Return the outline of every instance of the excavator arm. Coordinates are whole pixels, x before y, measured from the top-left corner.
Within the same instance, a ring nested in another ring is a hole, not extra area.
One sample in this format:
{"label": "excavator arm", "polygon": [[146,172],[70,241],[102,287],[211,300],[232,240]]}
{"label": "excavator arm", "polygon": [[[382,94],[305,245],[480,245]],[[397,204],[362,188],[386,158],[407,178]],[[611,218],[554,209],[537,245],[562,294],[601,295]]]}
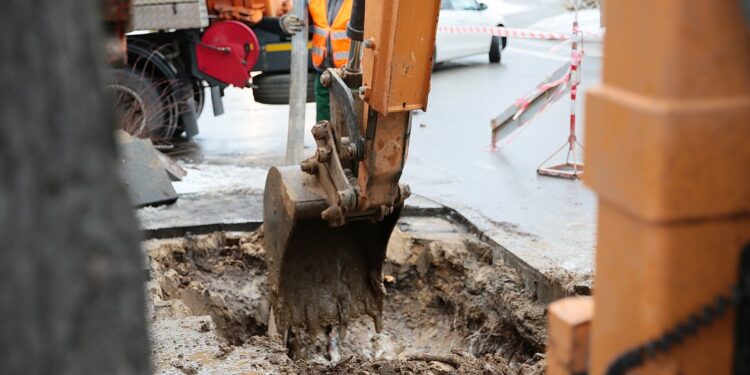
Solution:
{"label": "excavator arm", "polygon": [[331,120],[317,123],[311,130],[317,147],[314,155],[297,166],[272,168],[267,177],[264,200],[264,223],[271,297],[277,331],[282,334],[315,334],[330,327],[338,327],[341,336],[345,335],[348,321],[365,313],[373,318],[378,332],[382,329],[381,315],[385,292],[382,282],[382,268],[387,244],[409,191],[408,186],[399,183],[407,155],[412,111],[426,109],[440,0],[355,0],[347,33],[352,40],[348,63],[345,67],[325,70],[320,82],[329,89],[331,100]]}

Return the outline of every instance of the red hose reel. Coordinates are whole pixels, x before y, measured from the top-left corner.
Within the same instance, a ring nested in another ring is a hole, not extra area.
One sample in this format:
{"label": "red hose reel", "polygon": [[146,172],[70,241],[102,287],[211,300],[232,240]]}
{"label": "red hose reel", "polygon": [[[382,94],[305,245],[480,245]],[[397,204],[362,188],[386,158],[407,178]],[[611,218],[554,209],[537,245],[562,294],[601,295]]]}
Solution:
{"label": "red hose reel", "polygon": [[260,53],[260,45],[258,39],[252,29],[245,24],[237,21],[222,21],[213,24],[207,28],[196,48],[196,54],[198,69],[203,73],[217,80],[242,88],[248,85],[251,70],[258,60]]}

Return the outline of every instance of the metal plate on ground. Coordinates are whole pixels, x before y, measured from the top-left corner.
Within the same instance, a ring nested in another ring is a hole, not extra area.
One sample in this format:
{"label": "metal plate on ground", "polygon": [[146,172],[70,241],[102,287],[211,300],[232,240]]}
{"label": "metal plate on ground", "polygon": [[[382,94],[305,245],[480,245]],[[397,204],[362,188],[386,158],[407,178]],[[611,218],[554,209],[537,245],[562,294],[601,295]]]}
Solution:
{"label": "metal plate on ground", "polygon": [[137,207],[172,203],[176,201],[178,196],[159,156],[159,152],[154,148],[150,140],[141,139],[120,135],[118,141],[121,162],[120,171],[122,178],[128,188],[133,205]]}

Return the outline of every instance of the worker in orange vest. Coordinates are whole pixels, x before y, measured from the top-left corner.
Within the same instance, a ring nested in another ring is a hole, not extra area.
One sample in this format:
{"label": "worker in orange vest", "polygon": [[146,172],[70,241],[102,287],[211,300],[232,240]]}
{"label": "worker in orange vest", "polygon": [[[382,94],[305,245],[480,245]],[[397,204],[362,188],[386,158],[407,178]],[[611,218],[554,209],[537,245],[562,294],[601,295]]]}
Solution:
{"label": "worker in orange vest", "polygon": [[[312,62],[317,71],[315,82],[316,114],[316,121],[330,120],[330,100],[328,91],[320,82],[320,76],[326,69],[343,67],[347,62],[351,40],[347,36],[346,30],[350,18],[352,6],[352,0],[307,0],[311,22],[312,46],[311,52]],[[302,30],[304,24],[295,16],[281,18],[281,26],[288,34],[293,34]]]}

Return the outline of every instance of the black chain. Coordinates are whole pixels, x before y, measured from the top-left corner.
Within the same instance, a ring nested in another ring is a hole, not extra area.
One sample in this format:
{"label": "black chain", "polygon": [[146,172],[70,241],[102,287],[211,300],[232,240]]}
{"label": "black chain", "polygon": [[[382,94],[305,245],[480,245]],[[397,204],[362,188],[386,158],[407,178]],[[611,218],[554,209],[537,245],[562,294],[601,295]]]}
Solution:
{"label": "black chain", "polygon": [[700,310],[690,315],[689,318],[666,331],[658,338],[627,351],[622,354],[611,363],[606,373],[608,375],[621,375],[632,369],[640,366],[660,353],[668,353],[687,338],[694,335],[701,329],[707,327],[724,316],[729,310],[738,307],[742,299],[741,289],[734,285],[727,295],[719,295],[712,303],[704,305]]}

